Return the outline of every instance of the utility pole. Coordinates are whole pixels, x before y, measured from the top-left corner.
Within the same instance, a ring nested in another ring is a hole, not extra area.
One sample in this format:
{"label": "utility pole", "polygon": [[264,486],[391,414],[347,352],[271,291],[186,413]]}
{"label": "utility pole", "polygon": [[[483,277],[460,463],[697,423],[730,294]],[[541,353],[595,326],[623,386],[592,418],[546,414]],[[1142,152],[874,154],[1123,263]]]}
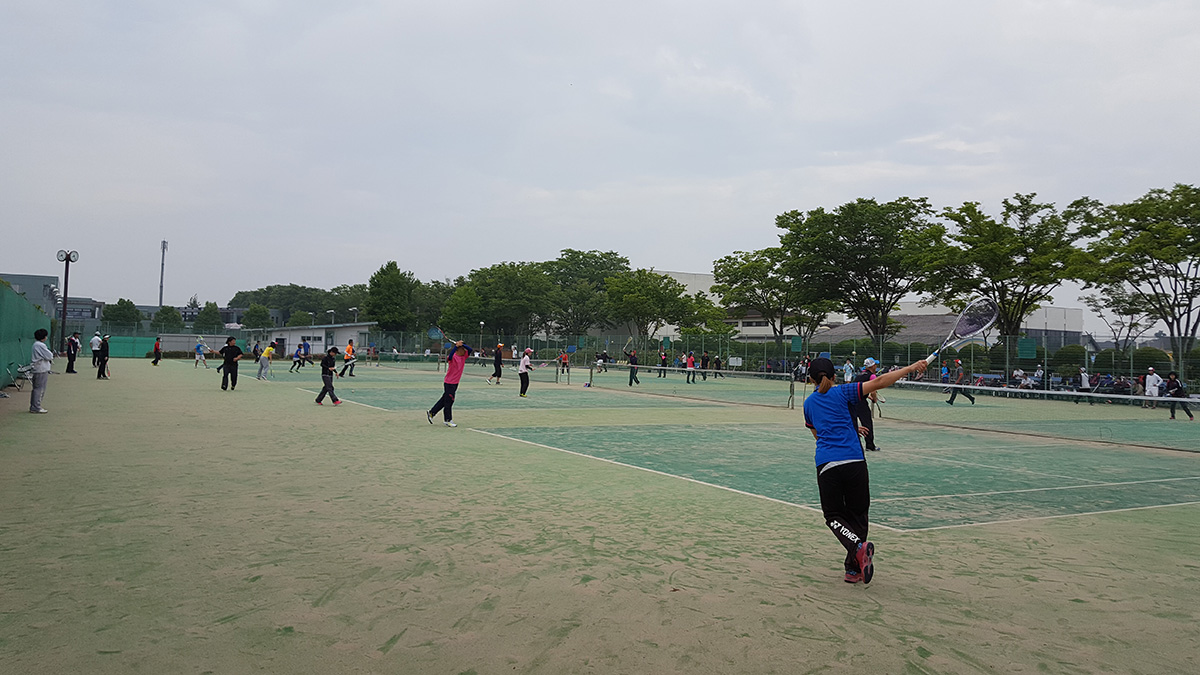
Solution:
{"label": "utility pole", "polygon": [[162,240],[161,244],[162,260],[160,271],[160,283],[159,306],[160,310],[163,306],[163,295],[165,272],[165,254],[168,248],[168,243],[166,240]]}

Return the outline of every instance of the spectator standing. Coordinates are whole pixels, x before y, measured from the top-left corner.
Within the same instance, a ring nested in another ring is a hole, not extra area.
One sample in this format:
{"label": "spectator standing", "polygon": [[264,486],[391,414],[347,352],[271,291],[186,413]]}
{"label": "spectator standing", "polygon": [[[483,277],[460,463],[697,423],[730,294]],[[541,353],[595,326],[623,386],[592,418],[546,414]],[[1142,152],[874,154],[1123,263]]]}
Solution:
{"label": "spectator standing", "polygon": [[34,334],[35,340],[32,346],[31,360],[33,383],[30,402],[30,413],[43,414],[49,412],[41,406],[47,386],[54,355],[45,342],[49,332],[45,329],[37,329]]}
{"label": "spectator standing", "polygon": [[75,332],[67,341],[67,352],[68,364],[65,372],[72,374],[77,374],[74,365],[82,346],[79,336],[79,332]]}

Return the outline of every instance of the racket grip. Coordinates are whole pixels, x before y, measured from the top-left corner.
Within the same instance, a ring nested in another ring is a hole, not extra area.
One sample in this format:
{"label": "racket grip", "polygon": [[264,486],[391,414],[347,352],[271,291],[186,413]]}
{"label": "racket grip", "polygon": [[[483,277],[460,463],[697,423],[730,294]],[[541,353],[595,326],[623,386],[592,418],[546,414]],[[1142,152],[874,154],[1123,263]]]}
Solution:
{"label": "racket grip", "polygon": [[927,366],[933,364],[939,353],[935,351],[931,354],[925,359]]}

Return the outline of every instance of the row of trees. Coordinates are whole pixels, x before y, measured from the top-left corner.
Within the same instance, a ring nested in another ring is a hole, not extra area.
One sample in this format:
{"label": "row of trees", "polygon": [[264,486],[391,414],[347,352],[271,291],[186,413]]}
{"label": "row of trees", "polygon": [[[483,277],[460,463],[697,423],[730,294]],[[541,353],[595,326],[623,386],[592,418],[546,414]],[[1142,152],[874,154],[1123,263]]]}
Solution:
{"label": "row of trees", "polygon": [[362,284],[340,286],[328,291],[291,284],[236,293],[229,305],[251,308],[244,322],[269,321],[268,307],[283,310],[289,326],[323,322],[331,308],[341,320],[356,306],[361,319],[377,321],[384,330],[423,330],[436,323],[452,333],[473,334],[483,324],[487,334],[530,334],[577,335],[626,323],[641,337],[651,337],[667,323],[680,326],[683,333],[727,336],[736,331],[724,319],[758,313],[772,328],[778,346],[792,329],[809,339],[835,310],[860,320],[870,336],[885,341],[900,329],[892,315],[900,299],[914,295],[958,309],[973,295],[985,294],[997,300],[1002,313],[995,331],[1004,336],[1018,335],[1024,319],[1052,296],[1064,281],[1077,280],[1093,292],[1083,300],[1110,325],[1122,351],[1159,320],[1175,339],[1174,352],[1184,355],[1195,346],[1200,316],[1200,190],[1189,184],[1154,190],[1128,204],[1104,205],[1085,196],[1062,210],[1027,193],[1004,199],[995,217],[975,201],[936,210],[927,199],[903,197],[886,203],[862,198],[829,210],[789,211],[776,217],[780,245],[755,251],[737,251],[713,262],[715,301],[702,293],[689,295],[679,281],[651,270],[630,268],[628,259],[616,252],[564,250],[557,259],[543,262],[502,262],[453,280],[423,282],[390,260]]}
{"label": "row of trees", "polygon": [[891,315],[900,299],[915,293],[957,309],[976,294],[994,298],[1002,311],[996,329],[1003,336],[1018,336],[1024,318],[1047,301],[1064,281],[1077,280],[1096,293],[1084,301],[1108,323],[1124,350],[1153,323],[1163,321],[1174,340],[1175,354],[1187,354],[1195,345],[1200,322],[1200,189],[1180,184],[1169,190],[1157,189],[1128,204],[1106,205],[1084,197],[1060,211],[1054,204],[1038,202],[1035,194],[1019,194],[1003,201],[999,218],[987,214],[977,202],[936,210],[924,199],[902,198],[884,203],[862,198],[831,210],[791,211],[777,217],[776,226],[781,230],[779,247],[734,253],[715,262],[716,291],[727,308],[758,311],[773,329],[778,342],[790,328],[809,338],[829,311],[839,309],[861,322],[868,334],[884,340],[899,330]]}

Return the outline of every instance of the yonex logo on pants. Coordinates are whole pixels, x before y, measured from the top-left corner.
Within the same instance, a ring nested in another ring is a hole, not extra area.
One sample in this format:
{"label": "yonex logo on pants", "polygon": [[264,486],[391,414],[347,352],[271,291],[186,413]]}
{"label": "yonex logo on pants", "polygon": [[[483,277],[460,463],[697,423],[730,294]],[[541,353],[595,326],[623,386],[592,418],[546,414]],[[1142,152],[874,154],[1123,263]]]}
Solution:
{"label": "yonex logo on pants", "polygon": [[829,527],[836,532],[840,532],[841,535],[847,539],[854,542],[860,542],[861,540],[859,536],[836,520],[831,520],[828,524]]}

